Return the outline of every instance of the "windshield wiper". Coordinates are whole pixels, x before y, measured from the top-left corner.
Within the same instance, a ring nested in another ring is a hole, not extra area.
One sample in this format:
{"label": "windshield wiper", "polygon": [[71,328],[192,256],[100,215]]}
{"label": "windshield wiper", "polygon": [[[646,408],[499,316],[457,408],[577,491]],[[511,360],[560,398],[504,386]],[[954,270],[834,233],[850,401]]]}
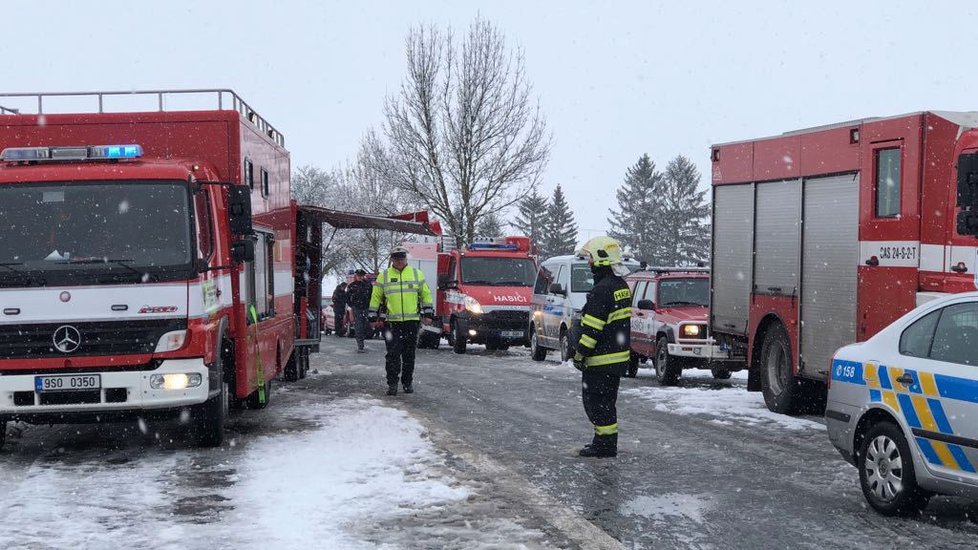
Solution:
{"label": "windshield wiper", "polygon": [[465,280],[461,283],[463,284],[482,285],[490,285],[495,284],[491,281],[485,280]]}
{"label": "windshield wiper", "polygon": [[124,268],[133,274],[138,276],[141,281],[147,274],[126,264],[131,263],[135,260],[127,258],[120,258],[116,259],[108,258],[82,257],[72,259],[58,262],[64,264],[83,265],[103,263],[116,265]]}
{"label": "windshield wiper", "polygon": [[697,302],[681,301],[676,301],[672,302],[669,302],[660,307],[664,307],[684,306],[693,306],[708,307],[705,305]]}
{"label": "windshield wiper", "polygon": [[25,273],[20,270],[13,267],[14,266],[22,266],[24,262],[10,262],[6,263],[0,263],[0,267],[5,268],[12,272],[23,275]]}
{"label": "windshield wiper", "polygon": [[7,279],[0,281],[0,287],[37,286],[45,286],[45,279],[30,275],[21,270],[14,267],[23,265],[23,262],[9,262],[7,263],[0,263],[0,266],[15,274],[18,277],[14,279]]}
{"label": "windshield wiper", "polygon": [[512,280],[514,281],[498,281],[492,284],[495,286],[532,286],[531,284],[524,281]]}

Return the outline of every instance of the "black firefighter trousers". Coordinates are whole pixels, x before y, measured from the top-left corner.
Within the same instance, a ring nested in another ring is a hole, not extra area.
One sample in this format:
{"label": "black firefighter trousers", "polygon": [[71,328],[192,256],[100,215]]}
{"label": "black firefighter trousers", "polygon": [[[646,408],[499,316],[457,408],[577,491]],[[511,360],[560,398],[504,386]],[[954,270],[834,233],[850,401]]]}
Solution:
{"label": "black firefighter trousers", "polygon": [[600,366],[586,367],[582,374],[582,395],[584,408],[590,422],[594,425],[595,433],[591,446],[607,449],[617,449],[617,412],[616,405],[621,376],[624,364],[613,364]]}
{"label": "black firefighter trousers", "polygon": [[396,386],[399,378],[404,386],[412,386],[419,325],[419,321],[404,321],[400,322],[388,322],[385,328],[386,356],[386,374],[388,386]]}

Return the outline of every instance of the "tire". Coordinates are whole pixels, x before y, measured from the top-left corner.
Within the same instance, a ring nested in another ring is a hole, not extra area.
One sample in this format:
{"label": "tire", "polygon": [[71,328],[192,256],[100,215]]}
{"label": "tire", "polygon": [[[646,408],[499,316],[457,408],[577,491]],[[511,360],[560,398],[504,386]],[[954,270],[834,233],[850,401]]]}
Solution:
{"label": "tire", "polygon": [[534,325],[530,325],[530,347],[532,360],[537,361],[542,361],[546,358],[548,350],[540,346],[536,330]]}
{"label": "tire", "polygon": [[462,331],[458,322],[452,324],[453,340],[452,345],[454,353],[458,354],[462,354],[466,353],[467,336]]}
{"label": "tire", "polygon": [[781,324],[776,324],[767,331],[761,348],[760,367],[761,387],[765,402],[770,411],[785,414],[796,414],[799,404],[799,385],[793,374],[793,370],[791,348],[787,333]]}
{"label": "tire", "polygon": [[561,361],[565,362],[571,359],[574,354],[570,341],[570,337],[566,329],[562,329],[559,338],[559,346]]}
{"label": "tire", "polygon": [[630,355],[629,361],[626,367],[625,376],[631,378],[636,378],[639,366],[639,356],[635,352],[631,352]]}
{"label": "tire", "polygon": [[726,380],[731,378],[732,373],[727,368],[720,366],[711,366],[711,372],[714,378],[720,380]]}
{"label": "tire", "polygon": [[261,403],[259,399],[259,391],[256,390],[247,397],[247,408],[249,409],[258,410],[266,408],[270,402],[272,385],[270,380],[265,383],[265,402]]}
{"label": "tire", "polygon": [[305,379],[307,376],[309,368],[309,350],[303,347],[303,352],[299,356],[297,360],[299,367],[299,373],[300,379]]}
{"label": "tire", "polygon": [[657,340],[656,347],[656,356],[654,362],[656,377],[660,385],[665,386],[673,386],[677,384],[683,369],[682,363],[677,359],[670,356],[668,350],[668,340],[663,336]]}
{"label": "tire", "polygon": [[0,420],[0,449],[1,451],[5,443],[7,427],[7,420]]}
{"label": "tire", "polygon": [[857,458],[861,489],[867,501],[876,511],[885,516],[904,516],[918,514],[927,504],[929,496],[920,489],[916,481],[912,455],[908,444],[900,428],[891,422],[885,421],[871,425],[861,443]]}
{"label": "tire", "polygon": [[298,357],[300,353],[298,348],[294,348],[285,366],[284,375],[285,380],[291,382],[297,381],[302,378],[301,367]]}
{"label": "tire", "polygon": [[219,394],[203,403],[192,408],[191,415],[193,419],[192,429],[198,445],[202,447],[217,447],[223,445],[225,427],[229,406],[229,384],[224,380],[222,364],[217,364],[219,374],[218,383],[220,390]]}
{"label": "tire", "polygon": [[490,337],[485,341],[485,347],[487,351],[495,351],[499,349],[499,343],[497,339]]}

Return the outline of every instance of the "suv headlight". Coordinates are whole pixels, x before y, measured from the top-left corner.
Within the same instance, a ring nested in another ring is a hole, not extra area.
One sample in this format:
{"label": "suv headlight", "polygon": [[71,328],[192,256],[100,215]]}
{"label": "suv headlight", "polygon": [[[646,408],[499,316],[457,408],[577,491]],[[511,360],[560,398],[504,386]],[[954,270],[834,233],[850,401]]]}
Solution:
{"label": "suv headlight", "polygon": [[692,324],[685,324],[680,326],[680,338],[694,338],[701,339],[705,338],[706,330],[704,325]]}
{"label": "suv headlight", "polygon": [[470,312],[475,314],[479,314],[483,313],[483,309],[481,305],[478,301],[473,298],[469,296],[465,296],[464,301],[464,305],[466,309]]}

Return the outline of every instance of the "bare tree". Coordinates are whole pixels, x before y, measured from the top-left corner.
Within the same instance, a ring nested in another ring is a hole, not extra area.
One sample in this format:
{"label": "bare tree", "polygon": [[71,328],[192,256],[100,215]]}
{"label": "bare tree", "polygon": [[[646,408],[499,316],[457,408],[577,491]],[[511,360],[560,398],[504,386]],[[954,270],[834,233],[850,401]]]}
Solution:
{"label": "bare tree", "polygon": [[489,214],[512,205],[535,186],[548,161],[551,141],[539,106],[530,100],[531,87],[525,74],[522,50],[507,51],[503,34],[488,21],[476,19],[459,45],[450,29],[444,34],[433,26],[412,29],[406,40],[408,74],[398,95],[388,98],[385,108],[387,136],[390,142],[392,158],[391,182],[417,198],[447,224],[448,230],[460,243],[474,239],[478,223]]}

